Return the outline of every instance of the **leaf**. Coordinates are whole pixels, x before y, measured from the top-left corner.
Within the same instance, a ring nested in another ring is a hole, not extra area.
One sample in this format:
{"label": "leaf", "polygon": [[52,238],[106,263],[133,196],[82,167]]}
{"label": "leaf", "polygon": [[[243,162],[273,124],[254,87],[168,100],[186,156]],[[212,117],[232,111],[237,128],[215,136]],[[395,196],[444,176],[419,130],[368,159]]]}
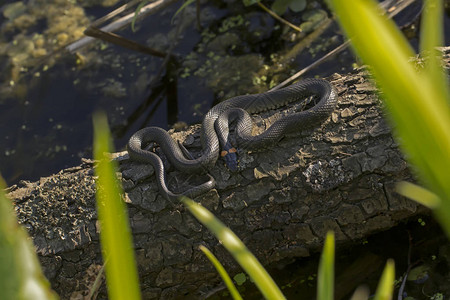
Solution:
{"label": "leaf", "polygon": [[424,264],[411,269],[411,270],[408,275],[407,280],[409,281],[413,281],[416,283],[423,283],[429,278],[429,274],[431,267],[428,265]]}
{"label": "leaf", "polygon": [[284,14],[285,13],[288,6],[290,4],[291,0],[275,0],[272,5],[271,8],[274,12],[280,16]]}
{"label": "leaf", "polygon": [[292,0],[289,4],[289,8],[294,12],[300,12],[304,10],[306,8],[307,2],[306,0]]}
{"label": "leaf", "polygon": [[108,154],[112,148],[106,115],[102,113],[97,113],[93,116],[94,130],[94,158],[99,162],[94,170],[98,177],[96,190],[97,206],[100,224],[100,237],[105,265],[108,293],[110,299],[140,299],[140,295],[139,284],[130,227],[128,223],[128,215],[123,201],[121,197],[122,191],[119,183],[115,174],[116,166],[115,162],[110,160]]}
{"label": "leaf", "polygon": [[18,224],[11,202],[6,196],[4,192],[5,184],[0,175],[0,294],[0,299],[11,300],[19,299],[32,300],[57,299],[56,295],[51,289],[49,283],[43,274],[37,256],[34,251],[34,247],[29,236],[24,228]]}
{"label": "leaf", "polygon": [[142,0],[140,4],[137,7],[135,11],[135,13],[132,20],[131,25],[132,31],[135,32],[135,21],[136,21],[139,14],[141,10],[149,1],[150,0]]}
{"label": "leaf", "polygon": [[243,4],[246,6],[249,6],[260,2],[262,0],[243,0]]}
{"label": "leaf", "polygon": [[428,55],[428,60],[426,64],[427,73],[431,76],[434,83],[438,89],[444,92],[448,95],[450,95],[450,89],[448,83],[447,77],[445,72],[442,72],[442,68],[440,62],[442,58],[442,53],[436,48],[444,44],[443,17],[443,11],[444,5],[441,0],[426,0],[421,18],[420,46],[420,50],[423,54]]}
{"label": "leaf", "polygon": [[233,278],[237,284],[238,285],[240,286],[241,285],[245,283],[247,279],[246,275],[243,273],[239,273],[237,274],[236,274]]}
{"label": "leaf", "polygon": [[355,291],[352,296],[350,300],[365,300],[369,299],[370,292],[367,286],[359,286]]}
{"label": "leaf", "polygon": [[[230,293],[234,300],[242,300],[242,298],[239,293],[228,274],[223,266],[213,254],[212,252],[211,252],[205,247],[201,245],[199,248],[207,257],[214,266],[219,274],[222,278]],[[235,277],[236,278],[237,274]]]}
{"label": "leaf", "polygon": [[326,238],[319,265],[318,277],[317,292],[317,300],[334,300],[334,259],[335,245],[334,232],[328,232]]}
{"label": "leaf", "polygon": [[188,210],[221,241],[223,245],[233,257],[241,266],[254,282],[263,295],[267,299],[286,299],[278,287],[268,273],[254,256],[237,236],[208,210],[199,204],[186,197],[181,197],[181,200]]}
{"label": "leaf", "polygon": [[404,181],[396,184],[396,191],[400,194],[413,200],[431,209],[437,208],[440,205],[441,201],[437,195],[426,189],[414,184],[409,182]]}
{"label": "leaf", "polygon": [[375,300],[391,300],[393,292],[395,276],[395,265],[393,260],[389,259],[387,262],[378,285],[374,299]]}
{"label": "leaf", "polygon": [[[415,168],[417,174],[424,186],[437,195],[441,201],[439,205],[433,211],[450,238],[450,161],[450,94],[447,80],[444,84],[441,78],[445,73],[440,66],[430,67],[417,71],[411,61],[415,54],[408,42],[397,27],[394,22],[382,14],[375,1],[371,0],[344,1],[334,0],[329,0],[344,30],[351,41],[356,52],[369,67],[380,90],[391,120],[395,123],[394,129],[402,149],[407,155],[408,160]],[[436,35],[427,42],[423,42],[423,48],[431,48],[440,42],[440,33],[432,33],[436,26],[441,26],[442,1],[436,0],[426,0],[424,13],[430,15],[423,18],[423,22],[431,22],[424,26],[421,36]]]}
{"label": "leaf", "polygon": [[171,22],[173,22],[175,17],[184,9],[189,5],[195,1],[197,0],[187,0],[175,13],[171,20]]}

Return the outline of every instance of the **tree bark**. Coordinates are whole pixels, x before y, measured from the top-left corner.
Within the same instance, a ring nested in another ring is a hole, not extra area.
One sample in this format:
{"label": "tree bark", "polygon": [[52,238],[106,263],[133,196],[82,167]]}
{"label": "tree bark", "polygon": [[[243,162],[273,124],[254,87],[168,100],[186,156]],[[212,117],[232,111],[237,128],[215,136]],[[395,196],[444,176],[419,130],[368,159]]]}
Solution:
{"label": "tree bark", "polygon": [[[220,161],[210,172],[217,181],[217,188],[194,200],[200,202],[231,228],[265,266],[281,265],[299,257],[306,257],[320,249],[327,230],[334,230],[338,244],[350,243],[378,231],[385,230],[420,213],[430,213],[426,209],[396,194],[394,189],[396,182],[414,179],[382,115],[376,89],[364,70],[352,74],[331,76],[330,80],[339,92],[338,106],[327,121],[317,128],[306,129],[294,136],[287,137],[269,149],[252,153],[240,152],[242,171],[232,175]],[[198,245],[203,244],[213,251],[231,274],[242,272],[220,243],[179,204],[168,202],[159,194],[151,166],[130,162],[125,152],[114,156],[120,161],[120,177],[125,191],[124,198],[127,204],[135,246],[142,290],[144,299],[159,298],[168,299],[183,296],[199,297],[222,282],[213,267],[198,249]],[[9,196],[15,203],[19,221],[26,227],[33,239],[45,273],[55,289],[63,299],[87,294],[102,264],[95,200],[95,180],[92,161],[85,160],[80,166],[64,170],[55,175],[10,188]],[[200,149],[199,126],[193,126],[186,131],[173,133],[173,137],[180,140],[191,149]],[[168,178],[172,189],[187,187],[187,182],[201,180],[202,176],[190,177],[171,171]],[[274,117],[256,115],[257,128],[263,128],[281,112],[276,112]],[[448,64],[449,54],[448,47],[444,53]]]}

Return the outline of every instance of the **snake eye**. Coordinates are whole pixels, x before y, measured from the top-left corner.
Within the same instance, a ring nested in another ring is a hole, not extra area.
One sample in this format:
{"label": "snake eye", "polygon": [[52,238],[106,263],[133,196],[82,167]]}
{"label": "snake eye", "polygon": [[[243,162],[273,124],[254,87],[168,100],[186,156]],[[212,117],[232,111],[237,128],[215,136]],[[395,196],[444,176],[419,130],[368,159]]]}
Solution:
{"label": "snake eye", "polygon": [[221,152],[220,156],[223,157],[225,157],[228,153],[228,152],[224,150],[222,151]]}
{"label": "snake eye", "polygon": [[236,148],[232,147],[234,148],[230,148],[228,151],[228,153],[236,153],[237,152]]}

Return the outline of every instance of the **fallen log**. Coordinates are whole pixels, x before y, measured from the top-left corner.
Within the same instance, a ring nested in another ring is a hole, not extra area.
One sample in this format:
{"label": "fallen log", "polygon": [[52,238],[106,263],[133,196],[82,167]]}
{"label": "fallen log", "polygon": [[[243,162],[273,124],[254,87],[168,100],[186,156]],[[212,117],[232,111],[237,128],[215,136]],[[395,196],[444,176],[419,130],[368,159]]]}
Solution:
{"label": "fallen log", "polygon": [[[420,213],[429,213],[426,209],[396,194],[394,188],[396,182],[414,179],[383,117],[377,92],[363,69],[352,74],[342,75],[335,74],[329,79],[339,92],[338,106],[329,119],[317,128],[306,129],[281,141],[270,149],[252,153],[241,152],[241,172],[232,175],[219,161],[210,172],[217,181],[216,189],[195,199],[209,209],[232,229],[265,266],[282,265],[298,257],[306,257],[320,249],[327,230],[334,230],[338,243],[343,244],[358,240],[372,233],[388,229]],[[201,243],[211,249],[231,274],[242,272],[216,239],[187,212],[182,205],[169,202],[159,194],[151,166],[129,161],[126,153],[118,153],[114,156],[120,163],[119,176],[125,191],[124,199],[127,204],[134,241],[143,295],[144,299],[159,298],[167,299],[183,296],[199,297],[222,282],[212,266],[197,248]],[[94,161],[84,160],[82,164],[36,181],[9,188],[9,197],[14,201],[20,224],[24,225],[32,237],[45,273],[62,299],[87,295],[102,264],[95,200],[95,178],[93,174]],[[190,149],[200,149],[198,125],[181,132],[172,132],[173,137],[180,140]],[[201,181],[200,175],[192,178],[171,170],[169,184],[172,189],[187,187],[189,181]],[[258,128],[263,128],[283,112],[255,116]],[[447,63],[450,57],[447,47],[444,52]]]}

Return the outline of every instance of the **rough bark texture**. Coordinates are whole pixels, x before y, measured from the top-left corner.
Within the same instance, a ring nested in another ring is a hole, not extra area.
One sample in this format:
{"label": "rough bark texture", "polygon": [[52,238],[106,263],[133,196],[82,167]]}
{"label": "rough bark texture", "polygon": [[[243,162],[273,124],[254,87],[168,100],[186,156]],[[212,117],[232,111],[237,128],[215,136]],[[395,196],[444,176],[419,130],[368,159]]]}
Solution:
{"label": "rough bark texture", "polygon": [[[217,181],[217,188],[196,199],[232,228],[264,265],[279,265],[298,257],[305,257],[319,249],[328,230],[334,230],[339,243],[357,240],[372,233],[390,228],[403,220],[427,210],[393,192],[395,183],[402,180],[411,180],[412,176],[382,115],[376,90],[362,72],[342,76],[337,74],[329,78],[339,92],[338,106],[330,118],[319,127],[305,130],[295,136],[286,138],[271,148],[257,153],[241,153],[241,165],[244,169],[237,174],[230,174],[220,161],[211,172]],[[202,243],[213,251],[232,274],[241,271],[231,257],[213,236],[190,215],[181,205],[168,202],[158,194],[152,167],[128,161],[126,154],[117,154],[134,240],[144,299],[159,298],[166,299],[190,295],[195,297],[213,288],[221,282],[212,266],[197,248]],[[81,166],[65,170],[36,182],[10,188],[9,196],[14,200],[19,219],[32,236],[44,269],[54,288],[64,299],[86,294],[102,263],[95,205],[95,180],[91,162],[85,161]],[[200,147],[198,132],[199,126],[172,135],[194,151]],[[186,187],[185,181],[200,180],[203,176],[183,177],[176,172],[170,172],[170,183],[173,189]],[[266,115],[255,117],[258,127],[267,126]]]}

